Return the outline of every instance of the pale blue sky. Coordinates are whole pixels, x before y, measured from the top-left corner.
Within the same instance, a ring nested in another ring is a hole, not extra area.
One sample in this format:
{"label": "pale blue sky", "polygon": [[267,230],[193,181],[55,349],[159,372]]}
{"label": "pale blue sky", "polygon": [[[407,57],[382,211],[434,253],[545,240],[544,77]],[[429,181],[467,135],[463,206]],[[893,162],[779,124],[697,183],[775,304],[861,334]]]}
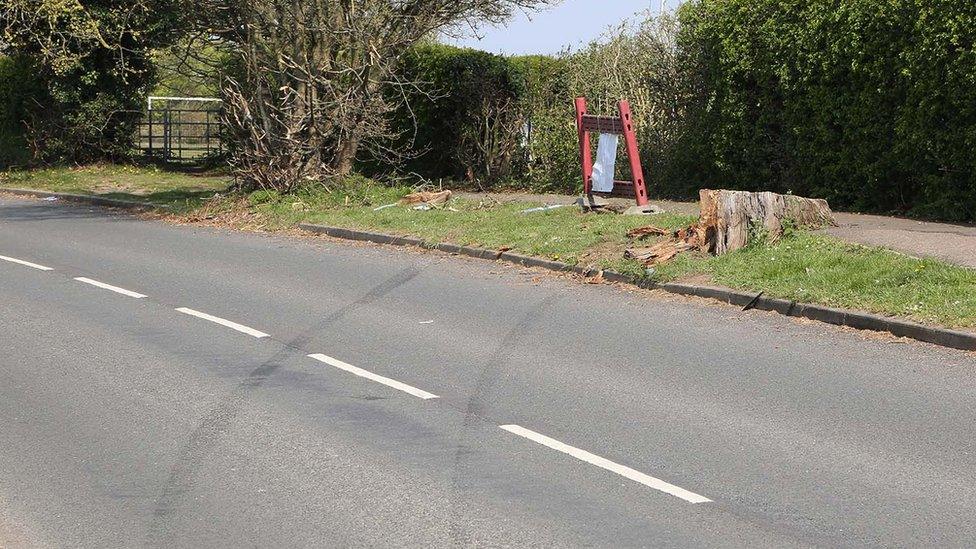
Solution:
{"label": "pale blue sky", "polygon": [[[481,29],[482,39],[471,37],[447,40],[451,43],[498,53],[512,54],[555,53],[567,46],[577,47],[599,37],[608,28],[637,13],[651,8],[657,12],[661,6],[661,0],[564,0],[560,5],[543,12],[533,12],[529,18],[520,14],[505,26],[495,28],[489,27]],[[678,4],[678,0],[668,0],[667,5],[671,9]]]}

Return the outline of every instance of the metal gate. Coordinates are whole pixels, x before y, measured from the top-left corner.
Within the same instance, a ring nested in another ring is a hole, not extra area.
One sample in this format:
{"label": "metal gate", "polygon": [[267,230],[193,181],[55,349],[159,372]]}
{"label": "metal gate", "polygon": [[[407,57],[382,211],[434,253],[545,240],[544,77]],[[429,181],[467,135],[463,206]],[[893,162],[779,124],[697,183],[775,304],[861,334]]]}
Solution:
{"label": "metal gate", "polygon": [[203,161],[223,153],[220,99],[209,98],[150,97],[147,106],[147,111],[139,127],[138,143],[140,151],[149,158],[166,162],[181,163],[194,163]]}

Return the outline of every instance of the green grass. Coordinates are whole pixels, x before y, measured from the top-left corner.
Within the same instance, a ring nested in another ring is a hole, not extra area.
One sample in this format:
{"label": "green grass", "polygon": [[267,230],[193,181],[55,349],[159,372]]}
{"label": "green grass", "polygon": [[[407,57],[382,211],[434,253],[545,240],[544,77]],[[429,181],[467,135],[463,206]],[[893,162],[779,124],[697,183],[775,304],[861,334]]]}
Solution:
{"label": "green grass", "polygon": [[141,167],[105,164],[70,168],[63,167],[0,173],[0,185],[4,186],[79,194],[89,194],[118,199],[136,201],[159,205],[168,205],[179,211],[188,211],[198,206],[203,199],[212,197],[214,193],[225,191],[231,183],[230,177],[215,175],[202,175],[163,170],[153,167]]}
{"label": "green grass", "polygon": [[236,226],[257,226],[268,230],[289,229],[302,222],[415,236],[430,241],[501,249],[598,268],[607,268],[664,282],[693,279],[742,290],[763,291],[770,296],[874,312],[958,328],[976,328],[976,271],[930,259],[916,259],[882,248],[849,244],[827,236],[797,231],[772,244],[761,243],[718,258],[687,252],[647,273],[640,263],[623,259],[623,251],[630,243],[625,233],[633,228],[650,223],[669,230],[692,224],[694,217],[672,214],[635,217],[606,214],[583,214],[573,207],[533,213],[521,213],[538,203],[489,204],[455,199],[446,208],[420,212],[400,205],[374,212],[374,208],[393,203],[412,190],[405,187],[388,188],[356,177],[345,185],[286,196],[260,191],[246,195],[225,195],[221,200],[202,202],[230,184],[226,177],[204,177],[140,168],[99,166],[76,169],[45,170],[5,174],[2,185],[115,196],[178,206],[192,216],[206,215]]}
{"label": "green grass", "polygon": [[319,223],[342,227],[372,229],[391,234],[416,236],[432,242],[448,242],[491,249],[510,248],[514,251],[575,264],[583,264],[606,268],[620,261],[621,255],[628,242],[626,231],[650,223],[666,228],[675,229],[690,223],[693,217],[673,214],[662,214],[644,217],[607,214],[582,214],[573,206],[543,212],[521,213],[526,209],[540,205],[535,203],[482,204],[474,201],[455,199],[448,204],[449,208],[417,211],[403,205],[374,211],[376,207],[395,202],[411,190],[407,188],[371,188],[350,193],[340,190],[329,193],[309,193],[283,198],[262,194],[252,201],[256,211],[273,225],[290,226],[298,222]]}
{"label": "green grass", "polygon": [[719,257],[704,257],[694,254],[680,256],[673,261],[658,268],[657,276],[662,280],[678,279],[697,274],[705,274],[716,284],[743,290],[764,291],[770,296],[910,318],[922,322],[964,328],[976,328],[976,270],[955,266],[933,259],[917,259],[887,249],[847,243],[831,237],[803,232],[798,232],[774,244],[762,244]]}

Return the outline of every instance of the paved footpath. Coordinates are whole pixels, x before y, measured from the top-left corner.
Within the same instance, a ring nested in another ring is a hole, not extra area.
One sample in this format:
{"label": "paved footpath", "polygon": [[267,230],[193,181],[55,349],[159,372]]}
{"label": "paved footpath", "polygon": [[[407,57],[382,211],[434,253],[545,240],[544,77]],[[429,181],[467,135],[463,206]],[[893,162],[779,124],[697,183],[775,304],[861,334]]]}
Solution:
{"label": "paved footpath", "polygon": [[0,198],[0,546],[134,547],[441,546],[768,547],[847,546],[976,546],[976,359],[964,353],[918,344],[893,343],[822,325],[608,286],[586,285],[529,270],[415,250],[176,226],[68,204]]}
{"label": "paved footpath", "polygon": [[[827,228],[824,232],[842,239],[867,245],[887,247],[914,256],[928,256],[976,269],[976,226],[929,222],[894,217],[836,212],[837,227]],[[552,194],[499,193],[489,195],[500,201],[523,200],[551,204],[569,204],[576,200],[575,196]],[[652,204],[657,204],[669,211],[697,215],[699,211],[697,203],[653,200]],[[462,196],[476,200],[486,195],[477,193],[459,193]]]}

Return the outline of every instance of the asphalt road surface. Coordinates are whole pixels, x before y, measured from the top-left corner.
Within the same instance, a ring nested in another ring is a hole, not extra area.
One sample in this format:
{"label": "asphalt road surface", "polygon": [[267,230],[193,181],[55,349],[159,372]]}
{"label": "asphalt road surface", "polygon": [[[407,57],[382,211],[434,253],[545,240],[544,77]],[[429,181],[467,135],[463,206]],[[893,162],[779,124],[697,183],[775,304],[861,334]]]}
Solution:
{"label": "asphalt road surface", "polygon": [[419,251],[169,225],[78,206],[0,197],[0,546],[142,547],[395,546],[602,546],[617,547],[974,546],[976,537],[976,360],[961,352],[870,337],[829,326],[608,286],[593,286],[539,272]]}

